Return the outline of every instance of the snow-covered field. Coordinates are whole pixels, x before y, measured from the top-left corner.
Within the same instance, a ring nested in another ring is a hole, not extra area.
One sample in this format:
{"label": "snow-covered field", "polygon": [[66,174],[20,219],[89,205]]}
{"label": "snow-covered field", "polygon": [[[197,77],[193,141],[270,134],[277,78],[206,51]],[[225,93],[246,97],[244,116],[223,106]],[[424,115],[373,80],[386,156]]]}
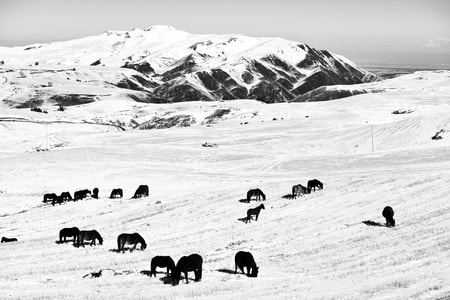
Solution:
{"label": "snow-covered field", "polygon": [[[387,92],[362,95],[329,102],[264,104],[255,101],[199,102],[153,105],[124,101],[102,101],[43,114],[22,110],[0,109],[0,236],[16,237],[19,242],[0,244],[0,298],[5,299],[120,299],[178,299],[182,298],[287,299],[450,299],[450,134],[450,72],[419,72],[375,84]],[[152,279],[141,272],[150,270],[150,259],[157,255],[170,255],[175,260],[192,253],[199,253],[204,259],[202,281],[174,286],[163,282],[163,269]],[[127,121],[167,113],[193,115],[197,121],[189,127],[152,130],[121,130],[115,127],[83,122],[101,119]],[[73,227],[98,230],[104,239],[103,245],[81,248],[56,243],[60,228]],[[57,193],[95,187],[100,189],[100,198],[66,203],[54,207],[42,203],[42,194],[49,192]],[[260,187],[267,196],[259,220],[246,224],[238,220],[259,203],[241,203],[248,189]],[[124,232],[139,232],[147,242],[147,249],[124,254],[115,252],[117,235]],[[234,254],[240,250],[251,251],[260,269],[257,279],[234,273]],[[318,177],[324,184],[324,189],[294,200],[284,198],[294,184],[303,183]],[[387,204],[394,208],[397,227],[366,226],[362,221],[386,222],[380,213]],[[219,121],[208,126],[201,121],[219,109],[231,109]],[[150,197],[141,199],[130,199],[139,184],[150,185]],[[124,190],[124,199],[107,199],[111,190],[119,187]],[[97,279],[82,276],[101,269],[112,269],[121,276],[107,270]],[[431,140],[432,135],[443,129],[442,140]],[[391,114],[395,110],[410,110],[408,114]],[[201,147],[204,142],[215,143],[218,147]]]}

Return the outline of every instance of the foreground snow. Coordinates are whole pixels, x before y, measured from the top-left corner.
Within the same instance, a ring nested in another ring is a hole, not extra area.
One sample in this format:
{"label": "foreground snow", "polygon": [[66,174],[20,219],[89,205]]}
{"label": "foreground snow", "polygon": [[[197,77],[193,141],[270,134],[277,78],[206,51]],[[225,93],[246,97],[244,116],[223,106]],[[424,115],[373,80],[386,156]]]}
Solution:
{"label": "foreground snow", "polygon": [[[266,105],[252,101],[235,101],[223,103],[184,103],[173,105],[150,105],[112,101],[71,108],[64,114],[39,114],[24,110],[0,110],[0,117],[21,118],[38,122],[64,120],[73,123],[51,123],[47,126],[49,151],[35,151],[46,148],[44,123],[0,122],[1,147],[0,152],[0,236],[17,237],[19,242],[0,245],[0,296],[11,298],[134,298],[202,298],[409,299],[432,299],[450,297],[450,251],[448,185],[450,181],[450,137],[444,132],[442,140],[436,141],[430,139],[440,129],[450,130],[450,74],[446,72],[423,72],[384,82],[387,93],[362,95],[327,103],[299,103]],[[140,273],[150,269],[150,259],[156,255],[170,255],[176,260],[189,253],[200,253],[204,259],[203,280],[174,287],[161,281],[163,273],[152,279]],[[127,120],[133,116],[167,113],[191,113],[198,121],[190,127],[143,131],[121,131],[115,127],[83,123],[83,119],[101,118]],[[105,240],[103,246],[76,248],[70,244],[55,244],[60,228],[74,226],[84,229],[97,229]],[[95,187],[100,189],[100,199],[66,203],[55,207],[41,203],[44,192],[60,192]],[[260,187],[268,196],[258,221],[245,224],[237,219],[245,216],[247,209],[260,203],[240,203],[247,189]],[[258,279],[234,274],[234,254],[240,250],[252,251],[260,270]],[[115,253],[117,236],[123,232],[139,232],[147,241],[147,250],[122,254]],[[295,185],[316,177],[324,183],[324,190],[293,200],[281,198]],[[362,221],[385,222],[380,213],[387,204],[394,208],[397,227],[391,228],[364,225]],[[231,112],[215,125],[201,125],[201,120],[220,108],[230,108]],[[139,184],[149,184],[150,198],[129,199]],[[101,278],[82,278],[88,273],[108,268],[123,273],[117,276],[107,270]],[[118,187],[124,188],[124,199],[107,200],[111,190]],[[398,109],[413,110],[408,114],[391,114]],[[216,143],[217,147],[201,147],[203,142]],[[374,154],[371,141],[372,124],[374,135]]]}

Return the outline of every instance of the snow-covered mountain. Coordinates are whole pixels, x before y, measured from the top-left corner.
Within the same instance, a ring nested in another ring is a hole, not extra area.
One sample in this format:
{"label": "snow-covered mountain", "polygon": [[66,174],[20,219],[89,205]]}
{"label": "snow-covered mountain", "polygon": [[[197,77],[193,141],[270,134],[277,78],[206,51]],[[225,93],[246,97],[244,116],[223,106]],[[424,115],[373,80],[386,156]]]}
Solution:
{"label": "snow-covered mountain", "polygon": [[315,49],[305,44],[277,38],[254,38],[236,34],[218,35],[196,35],[181,31],[169,26],[154,26],[145,30],[135,29],[128,31],[108,31],[100,35],[68,41],[9,48],[0,47],[0,94],[3,102],[11,106],[22,107],[55,103],[69,105],[95,101],[105,98],[131,99],[142,102],[172,102],[204,100],[255,99],[268,103],[291,101],[305,101],[305,94],[323,86],[364,83],[378,80],[377,76],[362,69],[344,57],[322,50]]}

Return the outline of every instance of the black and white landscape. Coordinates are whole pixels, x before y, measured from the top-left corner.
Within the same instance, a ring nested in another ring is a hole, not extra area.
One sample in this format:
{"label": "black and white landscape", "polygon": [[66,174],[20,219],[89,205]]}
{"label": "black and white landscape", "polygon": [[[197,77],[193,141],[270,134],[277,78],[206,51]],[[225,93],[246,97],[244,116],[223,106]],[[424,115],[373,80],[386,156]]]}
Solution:
{"label": "black and white landscape", "polygon": [[[387,79],[368,71],[339,54],[280,38],[259,38],[236,34],[192,34],[167,26],[152,26],[145,30],[113,31],[77,39],[15,47],[0,47],[0,236],[18,240],[0,244],[0,298],[11,299],[310,299],[448,299],[450,295],[450,203],[448,197],[450,173],[450,70],[417,71]],[[164,267],[157,269],[156,277],[150,277],[150,260],[155,256],[171,256],[175,261],[194,252],[203,257],[202,280],[195,283],[192,271],[187,285],[183,273],[179,285],[174,286]],[[75,226],[82,230],[98,230],[104,243],[82,246],[60,241],[59,230]],[[250,250],[260,270],[256,278],[235,271],[235,253]],[[44,194],[68,192],[98,188],[98,199],[89,195],[80,201],[44,202]],[[136,232],[145,239],[146,249],[118,253],[117,236]],[[317,178],[324,188],[292,198],[292,186]],[[247,191],[258,188],[264,192],[266,200],[246,202]],[[394,209],[395,227],[387,227],[382,212],[387,205]],[[256,221],[254,217],[246,224],[247,210],[265,204]],[[139,185],[149,185],[149,196],[133,197]],[[110,198],[113,189],[122,188],[123,198]]]}

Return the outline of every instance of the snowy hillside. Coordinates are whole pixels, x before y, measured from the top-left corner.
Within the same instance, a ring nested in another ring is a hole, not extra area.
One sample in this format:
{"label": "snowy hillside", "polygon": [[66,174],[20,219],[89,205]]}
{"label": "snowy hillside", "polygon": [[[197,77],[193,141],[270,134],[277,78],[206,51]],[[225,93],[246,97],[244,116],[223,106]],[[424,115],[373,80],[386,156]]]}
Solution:
{"label": "snowy hillside", "polygon": [[[421,72],[371,84],[386,92],[359,95],[335,101],[321,102],[265,104],[257,101],[193,102],[160,105],[111,100],[70,107],[64,113],[51,110],[47,114],[32,112],[28,109],[0,109],[0,204],[0,236],[15,237],[19,241],[0,244],[0,296],[9,299],[204,299],[448,299],[450,295],[450,226],[448,192],[450,177],[450,71]],[[158,269],[157,277],[148,277],[151,257],[158,255],[169,255],[175,260],[192,253],[199,253],[204,259],[202,281],[196,283],[189,272],[189,285],[182,281],[178,287],[166,283],[164,269]],[[186,127],[146,130],[125,130],[104,124],[113,121],[144,123],[153,117],[175,116],[188,115],[197,121]],[[104,239],[103,245],[75,248],[71,243],[57,244],[59,229],[72,226],[99,231]],[[42,202],[43,193],[70,191],[100,188],[100,199],[90,199],[53,206]],[[248,189],[259,187],[268,195],[258,220],[246,224],[238,220],[260,202],[241,203]],[[234,254],[242,250],[252,252],[260,269],[257,279],[234,273]],[[139,232],[147,242],[147,249],[117,254],[116,237],[123,232]],[[324,189],[294,200],[284,198],[294,184],[303,183],[316,177],[324,183]],[[385,224],[381,212],[386,205],[393,206],[397,227],[371,226],[364,224]],[[149,184],[151,196],[139,199],[130,199],[139,184]],[[111,189],[121,187],[124,191],[124,199],[108,199]],[[82,277],[105,269],[99,278]],[[442,140],[430,139],[440,130]],[[217,147],[202,147],[205,142]]]}
{"label": "snowy hillside", "polygon": [[220,35],[196,35],[177,30],[169,26],[155,26],[145,30],[136,29],[129,31],[109,31],[99,35],[75,40],[10,48],[0,47],[0,74],[3,79],[3,103],[14,107],[61,103],[69,105],[75,100],[82,103],[78,96],[88,93],[89,102],[107,98],[130,99],[142,102],[172,102],[206,100],[255,99],[265,102],[287,102],[321,86],[344,84],[354,84],[375,81],[379,77],[360,68],[347,59],[324,50],[317,50],[305,44],[276,38],[254,38],[236,34]]}

